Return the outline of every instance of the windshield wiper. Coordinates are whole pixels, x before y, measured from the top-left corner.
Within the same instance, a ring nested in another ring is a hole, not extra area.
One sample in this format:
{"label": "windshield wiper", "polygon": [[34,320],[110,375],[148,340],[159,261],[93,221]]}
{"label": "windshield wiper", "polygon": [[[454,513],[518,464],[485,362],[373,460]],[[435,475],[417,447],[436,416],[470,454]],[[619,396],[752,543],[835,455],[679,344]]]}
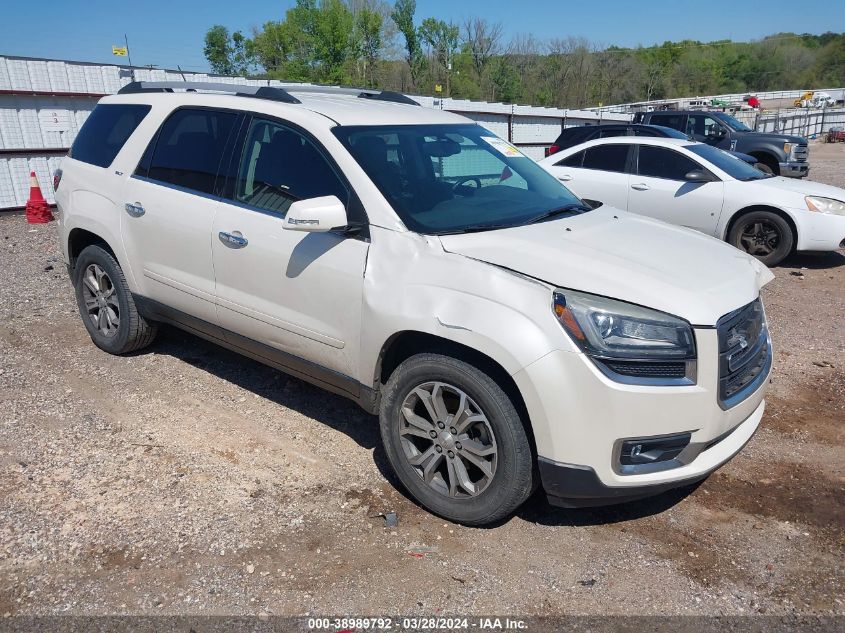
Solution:
{"label": "windshield wiper", "polygon": [[590,207],[581,203],[571,203],[545,212],[528,220],[528,221],[523,224],[533,224],[562,215],[576,215],[593,210]]}
{"label": "windshield wiper", "polygon": [[463,227],[454,230],[438,232],[437,235],[463,234],[467,233],[481,232],[485,231],[512,228],[519,225],[511,224],[475,224]]}

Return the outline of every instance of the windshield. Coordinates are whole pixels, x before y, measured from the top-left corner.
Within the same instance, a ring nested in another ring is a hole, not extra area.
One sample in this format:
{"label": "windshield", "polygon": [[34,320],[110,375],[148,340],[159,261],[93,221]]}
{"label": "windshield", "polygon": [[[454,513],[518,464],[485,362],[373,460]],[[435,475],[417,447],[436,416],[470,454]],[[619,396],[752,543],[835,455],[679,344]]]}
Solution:
{"label": "windshield", "polygon": [[752,129],[737,119],[727,114],[723,113],[715,114],[720,120],[733,129],[737,131],[748,132],[752,132]]}
{"label": "windshield", "polygon": [[558,215],[581,213],[590,209],[546,171],[511,145],[480,126],[472,124],[444,125],[348,126],[335,127],[333,131],[376,185],[408,228],[421,233],[440,234],[510,227],[553,218]]}
{"label": "windshield", "polygon": [[684,146],[689,150],[705,160],[708,161],[735,179],[745,181],[761,179],[769,177],[771,175],[765,174],[733,154],[706,144],[697,143]]}

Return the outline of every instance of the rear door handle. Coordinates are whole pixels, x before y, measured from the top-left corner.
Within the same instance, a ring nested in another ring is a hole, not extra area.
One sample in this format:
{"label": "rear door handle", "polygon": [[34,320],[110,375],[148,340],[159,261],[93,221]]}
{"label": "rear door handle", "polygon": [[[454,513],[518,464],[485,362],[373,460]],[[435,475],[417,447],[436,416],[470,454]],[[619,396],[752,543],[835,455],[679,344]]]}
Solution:
{"label": "rear door handle", "polygon": [[238,230],[231,233],[221,231],[218,235],[221,242],[232,248],[242,248],[248,245],[248,241]]}
{"label": "rear door handle", "polygon": [[650,188],[647,184],[643,183],[635,183],[637,184],[632,184],[631,187],[632,188],[639,191],[646,191],[650,189]]}
{"label": "rear door handle", "polygon": [[558,176],[558,180],[566,182],[572,180],[572,176],[568,174],[563,174],[565,175]]}
{"label": "rear door handle", "polygon": [[130,216],[135,218],[143,216],[145,214],[145,210],[143,206],[139,201],[134,203],[125,203],[125,210]]}

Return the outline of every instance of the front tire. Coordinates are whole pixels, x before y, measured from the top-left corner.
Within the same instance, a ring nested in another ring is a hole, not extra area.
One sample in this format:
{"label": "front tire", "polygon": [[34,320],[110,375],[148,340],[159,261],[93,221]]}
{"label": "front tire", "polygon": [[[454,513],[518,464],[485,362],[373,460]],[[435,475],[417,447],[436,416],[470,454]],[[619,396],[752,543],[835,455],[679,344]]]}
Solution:
{"label": "front tire", "polygon": [[118,355],[135,351],[151,344],[157,332],[157,325],[148,321],[139,314],[121,267],[110,252],[98,245],[91,245],[82,250],[75,263],[73,278],[77,303],[82,320],[94,344],[108,353]]}
{"label": "front tire", "polygon": [[753,211],[743,215],[736,220],[729,233],[728,238],[729,243],[755,257],[767,266],[773,266],[779,264],[792,250],[794,243],[794,237],[791,227],[784,218],[775,213],[767,211]]}
{"label": "front tire", "polygon": [[529,497],[533,489],[534,459],[525,428],[510,398],[491,377],[468,363],[442,355],[425,353],[406,359],[391,375],[384,390],[380,410],[381,434],[387,456],[397,476],[413,498],[434,514],[465,525],[484,525],[506,518]]}

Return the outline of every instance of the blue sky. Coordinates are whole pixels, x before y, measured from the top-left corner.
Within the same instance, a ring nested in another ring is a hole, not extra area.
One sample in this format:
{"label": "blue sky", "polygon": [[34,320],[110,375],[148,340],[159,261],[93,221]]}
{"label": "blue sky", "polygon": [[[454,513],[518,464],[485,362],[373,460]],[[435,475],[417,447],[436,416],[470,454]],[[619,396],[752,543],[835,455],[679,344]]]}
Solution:
{"label": "blue sky", "polygon": [[[782,31],[818,33],[845,28],[845,2],[828,0],[768,0],[761,2],[726,0],[637,0],[418,0],[417,19],[432,16],[457,21],[474,14],[504,23],[508,36],[532,33],[538,38],[581,36],[600,44],[630,47],[686,38],[708,41],[725,38],[745,41]],[[111,55],[111,44],[122,44],[124,33],[128,34],[133,63],[175,68],[178,63],[184,70],[208,70],[202,51],[204,32],[216,22],[246,32],[268,20],[281,18],[294,0],[141,0],[131,1],[109,0],[4,0],[0,15],[0,54],[106,62],[122,60]]]}

